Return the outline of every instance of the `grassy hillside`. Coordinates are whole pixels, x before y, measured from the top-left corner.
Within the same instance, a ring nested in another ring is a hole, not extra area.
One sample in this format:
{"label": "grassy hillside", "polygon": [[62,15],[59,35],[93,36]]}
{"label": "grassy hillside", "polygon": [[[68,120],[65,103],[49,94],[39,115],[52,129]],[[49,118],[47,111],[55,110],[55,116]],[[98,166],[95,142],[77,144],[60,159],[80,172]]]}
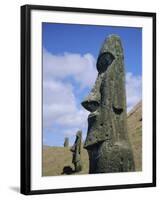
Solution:
{"label": "grassy hillside", "polygon": [[142,169],[142,102],[139,102],[128,114],[128,129],[129,137],[133,151],[135,163],[136,171],[141,171]]}
{"label": "grassy hillside", "polygon": [[[43,176],[49,176],[65,174],[75,174],[74,171],[74,166],[72,163],[72,152],[70,151],[70,147],[47,147],[43,148],[43,173],[42,171]],[[82,154],[81,156],[83,164],[83,170],[77,174],[87,174],[88,172],[88,165],[89,167],[88,158],[88,154],[86,150],[84,149],[82,149]]]}
{"label": "grassy hillside", "polygon": [[[44,146],[43,149],[43,168],[42,175],[45,176],[51,176],[65,174],[75,174],[74,171],[74,166],[72,163],[72,154],[69,149],[71,148],[67,147],[54,147]],[[141,171],[142,167],[142,160],[142,130],[142,105],[140,101],[128,114],[128,131],[129,137],[133,151],[135,161],[136,171]],[[82,154],[83,170],[77,174],[87,174],[88,172],[88,168],[89,164],[88,159],[88,155],[86,150],[82,148]]]}

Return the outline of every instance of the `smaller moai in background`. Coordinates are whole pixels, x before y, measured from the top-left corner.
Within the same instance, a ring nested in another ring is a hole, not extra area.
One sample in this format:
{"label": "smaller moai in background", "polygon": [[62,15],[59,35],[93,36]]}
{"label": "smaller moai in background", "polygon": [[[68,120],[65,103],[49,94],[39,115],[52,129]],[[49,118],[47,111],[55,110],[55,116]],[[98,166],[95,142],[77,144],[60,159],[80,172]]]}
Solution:
{"label": "smaller moai in background", "polygon": [[82,166],[81,153],[81,148],[82,144],[81,146],[82,140],[82,131],[78,131],[76,134],[76,139],[73,146],[70,148],[72,149],[70,149],[73,154],[72,164],[73,163],[75,167],[75,172],[80,172],[82,170]]}
{"label": "smaller moai in background", "polygon": [[69,147],[69,138],[67,137],[65,137],[64,143],[64,147]]}

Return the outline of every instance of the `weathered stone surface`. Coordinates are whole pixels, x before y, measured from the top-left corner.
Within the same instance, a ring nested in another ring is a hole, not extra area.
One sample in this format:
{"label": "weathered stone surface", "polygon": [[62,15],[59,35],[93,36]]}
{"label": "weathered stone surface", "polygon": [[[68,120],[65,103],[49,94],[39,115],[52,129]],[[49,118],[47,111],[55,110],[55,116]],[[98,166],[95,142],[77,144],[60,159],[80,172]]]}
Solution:
{"label": "weathered stone surface", "polygon": [[75,168],[75,172],[78,172],[82,170],[82,166],[81,153],[81,148],[82,144],[81,146],[82,140],[82,131],[78,131],[76,135],[76,139],[74,144],[71,148],[72,153],[73,151],[73,156],[72,163],[74,164]]}
{"label": "weathered stone surface", "polygon": [[128,138],[127,127],[126,101],[125,80],[124,58],[123,54],[123,50],[120,38],[116,35],[112,35],[105,39],[105,40],[100,51],[97,61],[97,66],[98,74],[97,79],[93,88],[90,93],[82,103],[83,107],[92,113],[88,117],[88,131],[84,146],[88,151],[90,162],[90,166],[89,173],[125,172],[130,171],[134,171],[134,163],[132,151]]}
{"label": "weathered stone surface", "polygon": [[69,147],[69,138],[67,137],[65,137],[64,143],[64,147]]}

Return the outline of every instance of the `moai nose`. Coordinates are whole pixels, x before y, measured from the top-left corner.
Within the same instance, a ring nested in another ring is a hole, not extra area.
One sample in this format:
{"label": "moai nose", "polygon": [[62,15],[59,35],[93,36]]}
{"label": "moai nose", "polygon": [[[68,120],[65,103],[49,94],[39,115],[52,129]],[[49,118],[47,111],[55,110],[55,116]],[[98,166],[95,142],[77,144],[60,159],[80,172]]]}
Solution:
{"label": "moai nose", "polygon": [[90,94],[86,97],[82,103],[81,103],[84,108],[89,111],[92,112],[96,111],[100,104],[100,96],[99,87],[98,89],[96,83],[95,86],[92,90]]}
{"label": "moai nose", "polygon": [[82,106],[87,110],[91,112],[92,112],[96,111],[99,106],[99,102],[95,100],[87,99],[82,102]]}
{"label": "moai nose", "polygon": [[81,103],[84,108],[89,111],[92,112],[96,111],[100,104],[101,97],[100,92],[100,88],[102,80],[102,78],[99,74],[96,80],[95,84],[92,89],[90,93],[84,100],[85,101],[81,101],[83,102]]}

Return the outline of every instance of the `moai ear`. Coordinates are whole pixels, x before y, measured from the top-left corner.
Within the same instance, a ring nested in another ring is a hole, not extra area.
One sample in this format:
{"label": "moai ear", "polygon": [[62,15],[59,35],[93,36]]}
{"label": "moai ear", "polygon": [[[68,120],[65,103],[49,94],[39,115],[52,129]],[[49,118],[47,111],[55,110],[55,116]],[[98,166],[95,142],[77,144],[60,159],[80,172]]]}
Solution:
{"label": "moai ear", "polygon": [[111,66],[111,64],[115,58],[110,52],[106,52],[99,55],[101,56],[98,57],[97,64],[97,69],[99,73],[105,72],[107,69],[110,64]]}

